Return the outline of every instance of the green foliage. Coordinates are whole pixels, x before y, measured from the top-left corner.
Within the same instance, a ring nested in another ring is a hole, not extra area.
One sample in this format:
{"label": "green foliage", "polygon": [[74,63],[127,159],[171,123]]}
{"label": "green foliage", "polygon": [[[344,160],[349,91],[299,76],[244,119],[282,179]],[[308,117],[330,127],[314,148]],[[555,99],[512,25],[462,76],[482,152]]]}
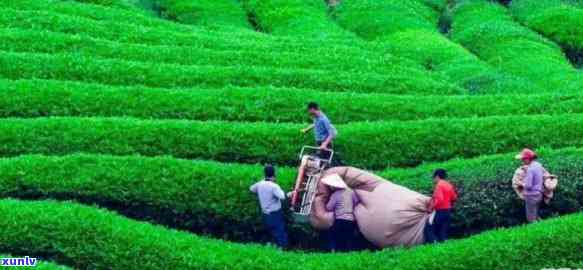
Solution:
{"label": "green foliage", "polygon": [[335,11],[334,15],[339,24],[343,27],[357,34],[361,37],[367,40],[374,40],[398,32],[408,30],[420,30],[437,31],[436,27],[439,14],[433,9],[419,1],[387,1],[365,0],[357,0],[353,1],[342,1]]}
{"label": "green foliage", "polygon": [[[41,118],[37,119],[10,119],[0,120],[0,138],[3,144],[0,148],[0,155],[11,156],[27,153],[52,154],[58,155],[81,152],[119,155],[138,154],[149,156],[164,155],[190,159],[209,159],[221,161],[250,163],[271,162],[278,164],[296,165],[296,154],[303,144],[313,143],[312,135],[302,136],[299,131],[302,125],[288,124],[141,120],[110,118]],[[583,146],[580,138],[583,134],[583,116],[570,115],[497,117],[466,119],[443,119],[408,122],[380,122],[337,125],[340,134],[336,141],[338,150],[347,164],[365,168],[380,169],[389,166],[401,167],[418,165],[423,162],[440,161],[458,157],[474,157],[480,155],[510,152],[523,147],[552,147]],[[546,127],[542,133],[540,127]]]}
{"label": "green foliage", "polygon": [[81,81],[123,86],[136,85],[171,88],[182,87],[192,87],[255,86],[259,85],[266,86],[306,88],[327,91],[354,92],[375,92],[407,94],[457,94],[461,90],[434,81],[408,77],[403,74],[385,75],[364,72],[360,73],[340,72],[325,70],[291,69],[263,67],[256,67],[240,65],[228,66],[192,66],[129,61],[114,59],[97,59],[92,56],[77,53],[55,54],[18,53],[0,52],[0,76],[11,79],[30,78]]}
{"label": "green foliage", "polygon": [[[76,155],[60,157],[49,157],[32,155],[0,160],[0,197],[71,199],[91,204],[96,203],[102,206],[117,210],[131,217],[152,221],[176,228],[185,229],[202,234],[209,234],[219,238],[246,242],[266,240],[255,196],[248,191],[249,185],[262,178],[262,167],[253,165],[242,165],[200,161],[191,161],[168,158],[121,157],[90,155]],[[523,205],[509,185],[517,165],[510,155],[485,157],[473,160],[462,160],[430,165],[408,170],[389,170],[378,172],[381,176],[410,188],[427,194],[431,194],[432,184],[429,177],[435,168],[442,167],[448,169],[453,180],[461,194],[454,217],[452,234],[460,236],[494,228],[519,225],[524,222]],[[581,163],[583,165],[583,149],[568,149],[559,151],[542,151],[543,162],[546,167],[561,178],[560,189],[552,203],[545,211],[545,217],[581,211],[583,207]],[[318,241],[311,229],[297,225],[290,228],[292,240],[296,247],[317,247]],[[292,190],[295,179],[296,169],[281,167],[278,171],[278,181],[285,190]]]}
{"label": "green foliage", "polygon": [[69,203],[41,202],[23,202],[12,200],[0,201],[0,210],[6,217],[0,220],[0,228],[4,233],[0,235],[0,249],[20,249],[30,254],[49,253],[58,261],[65,261],[78,269],[128,269],[267,269],[271,270],[288,269],[434,269],[436,264],[448,269],[467,269],[468,264],[475,270],[503,268],[508,269],[538,269],[550,265],[561,265],[565,267],[580,267],[583,255],[576,247],[582,242],[583,228],[583,218],[579,214],[520,228],[491,232],[464,240],[451,242],[441,245],[420,247],[405,251],[386,251],[374,253],[360,253],[347,255],[286,253],[270,248],[233,244],[203,238],[125,219],[109,212]]}
{"label": "green foliage", "polygon": [[366,39],[376,41],[376,47],[384,48],[395,55],[411,59],[431,72],[435,72],[461,87],[467,89],[472,93],[501,93],[510,91],[527,93],[533,91],[534,85],[527,81],[506,74],[494,69],[467,50],[458,44],[454,43],[437,31],[439,12],[421,1],[389,1],[358,0],[354,1],[343,1],[335,13],[339,24]]}
{"label": "green foliage", "polygon": [[214,27],[221,26],[247,28],[251,27],[249,23],[245,12],[237,0],[199,0],[195,1],[189,0],[156,0],[156,2],[163,10],[162,17],[183,23],[204,26],[209,26]]}
{"label": "green foliage", "polygon": [[114,87],[105,85],[58,81],[36,80],[0,80],[0,117],[23,117],[27,118],[53,116],[114,117],[129,117],[151,119],[170,119],[240,121],[247,122],[284,122],[303,123],[309,121],[304,109],[307,103],[314,100],[318,101],[326,113],[336,124],[362,121],[417,120],[432,118],[460,118],[494,116],[548,114],[583,113],[583,94],[511,95],[455,96],[414,96],[321,92],[308,89],[294,89],[269,87],[253,88],[228,87],[219,89],[204,89],[198,88],[177,90],[139,87]]}
{"label": "green foliage", "polygon": [[348,39],[352,40],[355,38],[330,21],[327,15],[327,7],[324,1],[318,0],[242,0],[248,11],[254,15],[261,30],[276,35],[281,35],[302,36],[303,38],[322,39],[329,40],[326,42],[333,42],[337,39]]}
{"label": "green foliage", "polygon": [[249,49],[241,50],[236,48],[232,49],[218,50],[211,48],[200,48],[195,46],[147,45],[123,43],[94,38],[83,35],[73,35],[48,31],[30,30],[7,28],[0,28],[0,39],[5,41],[0,46],[0,50],[16,52],[33,52],[55,54],[72,52],[105,58],[115,58],[133,61],[187,65],[205,65],[226,66],[239,65],[243,63],[247,66],[257,66],[285,68],[333,70],[338,68],[344,72],[350,71],[356,73],[364,71],[381,74],[416,73],[420,76],[425,76],[422,72],[408,68],[403,71],[396,71],[394,66],[403,65],[402,61],[388,55],[372,55],[368,53],[346,55],[332,54],[322,54],[318,51],[286,52],[276,52],[266,53],[262,51]]}
{"label": "green foliage", "polygon": [[564,91],[572,89],[580,89],[583,84],[583,79],[573,68],[564,56],[559,47],[532,31],[515,22],[504,7],[484,0],[467,0],[460,3],[454,11],[452,36],[454,41],[458,42],[495,67],[502,69],[511,74],[522,77],[537,84],[542,88],[551,91]]}
{"label": "green foliage", "polygon": [[575,53],[583,55],[583,9],[577,8],[569,5],[563,4],[558,0],[536,1],[538,0],[514,0],[511,5],[511,10],[515,16],[524,24],[559,44],[567,50],[575,51]]}

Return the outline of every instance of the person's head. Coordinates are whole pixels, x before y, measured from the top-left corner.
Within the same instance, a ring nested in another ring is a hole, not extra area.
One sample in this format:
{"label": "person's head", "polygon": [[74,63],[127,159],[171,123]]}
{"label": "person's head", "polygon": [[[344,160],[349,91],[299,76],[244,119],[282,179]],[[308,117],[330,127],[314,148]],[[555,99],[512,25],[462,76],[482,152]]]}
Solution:
{"label": "person's head", "polygon": [[270,181],[275,181],[276,177],[275,168],[273,165],[267,164],[264,168],[264,174],[265,180]]}
{"label": "person's head", "polygon": [[433,180],[436,182],[442,180],[446,180],[448,177],[447,171],[444,169],[438,169],[434,171],[433,176]]}
{"label": "person's head", "polygon": [[528,165],[538,158],[537,154],[533,151],[533,150],[526,148],[522,150],[515,158],[522,161],[524,163],[522,164]]}
{"label": "person's head", "polygon": [[315,117],[319,115],[320,113],[320,109],[319,105],[315,102],[309,102],[307,106],[307,110],[310,115],[310,116]]}

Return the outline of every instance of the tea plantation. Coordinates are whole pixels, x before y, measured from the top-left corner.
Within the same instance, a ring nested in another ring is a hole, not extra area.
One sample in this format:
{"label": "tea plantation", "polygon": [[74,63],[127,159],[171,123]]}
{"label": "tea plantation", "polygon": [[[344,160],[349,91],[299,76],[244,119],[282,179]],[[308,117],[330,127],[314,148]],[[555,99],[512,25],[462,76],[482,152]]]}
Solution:
{"label": "tea plantation", "polygon": [[[312,0],[6,0],[0,4],[0,208],[0,258],[31,256],[40,259],[39,269],[218,269],[506,269],[583,268],[583,161],[583,0],[346,0],[338,1]],[[292,249],[283,251],[265,243],[270,239],[263,226],[256,198],[247,188],[262,177],[262,164],[271,163],[278,167],[278,182],[286,192],[292,189],[296,178],[297,155],[302,146],[313,144],[313,137],[299,131],[311,122],[304,108],[309,101],[317,101],[340,132],[335,145],[345,164],[370,170],[391,181],[427,195],[432,193],[431,171],[445,167],[461,193],[452,223],[453,240],[437,245],[335,254],[321,252],[322,238],[307,225],[294,223],[286,213]],[[523,203],[512,190],[511,180],[518,163],[513,156],[525,146],[537,150],[545,167],[561,181],[554,200],[542,210],[544,221],[526,226]]]}

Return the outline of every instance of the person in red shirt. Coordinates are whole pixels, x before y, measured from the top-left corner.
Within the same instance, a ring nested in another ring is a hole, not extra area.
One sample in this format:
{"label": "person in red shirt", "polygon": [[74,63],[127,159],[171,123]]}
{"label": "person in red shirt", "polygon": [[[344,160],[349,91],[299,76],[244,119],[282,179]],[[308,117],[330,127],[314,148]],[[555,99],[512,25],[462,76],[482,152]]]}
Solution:
{"label": "person in red shirt", "polygon": [[431,212],[435,211],[435,216],[431,228],[434,239],[429,239],[429,242],[442,242],[447,240],[449,228],[451,222],[452,208],[458,196],[454,186],[449,182],[447,180],[448,176],[446,170],[442,169],[437,169],[433,175],[433,180],[435,184],[433,195],[427,210]]}

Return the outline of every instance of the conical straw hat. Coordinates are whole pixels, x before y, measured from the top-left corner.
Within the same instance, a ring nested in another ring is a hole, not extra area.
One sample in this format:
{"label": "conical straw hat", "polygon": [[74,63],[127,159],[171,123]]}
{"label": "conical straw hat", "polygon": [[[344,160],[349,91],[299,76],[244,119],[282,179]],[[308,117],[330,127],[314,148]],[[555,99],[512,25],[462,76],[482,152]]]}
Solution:
{"label": "conical straw hat", "polygon": [[348,187],[341,177],[337,174],[332,174],[327,176],[322,179],[322,182],[327,185],[336,188],[344,189],[348,188]]}

